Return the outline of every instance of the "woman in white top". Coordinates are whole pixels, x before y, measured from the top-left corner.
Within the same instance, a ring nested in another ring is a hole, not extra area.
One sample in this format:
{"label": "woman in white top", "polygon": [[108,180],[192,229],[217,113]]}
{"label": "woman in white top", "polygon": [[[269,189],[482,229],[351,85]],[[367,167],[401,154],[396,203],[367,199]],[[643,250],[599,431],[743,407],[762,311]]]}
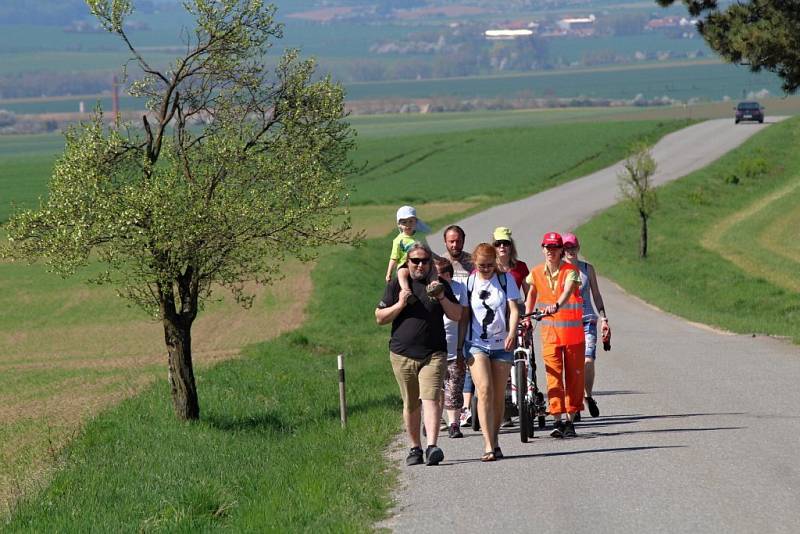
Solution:
{"label": "woman in white top", "polygon": [[492,461],[503,456],[498,441],[498,433],[504,414],[506,384],[513,361],[517,327],[519,320],[519,309],[517,303],[521,298],[519,289],[513,278],[506,273],[498,273],[495,247],[487,243],[480,243],[472,255],[476,271],[467,278],[467,286],[470,315],[470,324],[466,335],[464,355],[475,385],[478,398],[478,411],[484,442],[484,452],[481,461]]}

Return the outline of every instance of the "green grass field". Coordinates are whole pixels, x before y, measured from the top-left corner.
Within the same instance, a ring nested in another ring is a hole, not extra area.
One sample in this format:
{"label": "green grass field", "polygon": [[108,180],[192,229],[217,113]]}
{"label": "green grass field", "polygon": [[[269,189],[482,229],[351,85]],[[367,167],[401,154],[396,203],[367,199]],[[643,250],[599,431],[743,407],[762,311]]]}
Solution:
{"label": "green grass field", "polygon": [[[243,359],[210,368],[210,364],[236,355],[238,347],[300,324],[306,315],[291,306],[303,303],[305,266],[292,265],[294,276],[262,295],[255,310],[240,313],[229,303],[213,303],[199,320],[194,337],[199,349],[199,386],[204,419],[197,426],[174,423],[163,379],[148,387],[155,377],[163,378],[163,336],[160,329],[114,298],[112,289],[83,286],[81,279],[60,280],[37,267],[0,263],[0,277],[5,313],[0,332],[1,401],[8,410],[0,410],[1,498],[13,500],[26,493],[34,497],[14,515],[8,530],[39,529],[46,522],[66,531],[85,527],[176,530],[224,525],[238,530],[259,525],[284,525],[331,530],[367,528],[386,508],[391,469],[382,458],[382,451],[398,427],[396,394],[384,354],[388,330],[375,327],[371,313],[381,289],[387,238],[370,241],[365,248],[326,256],[315,271],[314,304],[308,307],[309,321],[299,332],[249,349]],[[589,153],[620,153],[633,137],[662,134],[681,125],[647,122],[606,124],[605,135],[583,140]],[[338,350],[348,352],[352,414],[351,429],[344,434],[336,427],[335,386],[325,374]],[[389,205],[356,206],[357,215],[367,224],[390,229],[394,210],[411,189],[402,171],[380,198]],[[0,138],[0,150],[23,162],[28,149],[31,162],[52,158],[59,141],[52,135],[39,138]],[[430,146],[428,136],[415,145],[413,135],[379,139],[365,135],[358,157],[362,161],[380,161],[394,150]],[[576,166],[568,157],[558,157],[558,165],[537,166],[517,187],[520,194],[545,188],[554,180],[565,180]],[[37,188],[7,180],[3,200],[42,194],[47,175],[27,176],[36,166],[18,174]],[[480,130],[471,143],[458,146],[462,156],[481,152],[486,160],[503,159],[491,139],[497,132]],[[574,139],[586,125],[578,122],[560,125],[546,124],[515,130],[515,135],[542,137],[535,130],[572,129]],[[414,166],[419,176],[435,176],[444,163],[431,157]],[[469,210],[501,200],[499,191],[487,190],[476,203],[458,204]],[[146,392],[102,416],[99,410],[145,388]],[[440,188],[446,190],[469,169],[443,176]],[[598,156],[583,162],[585,173],[600,167],[606,160]],[[442,212],[432,206],[419,207],[427,220]],[[362,276],[340,278],[356,264]],[[91,421],[79,438],[73,434],[87,418]],[[53,466],[63,466],[48,485]],[[617,139],[621,146],[609,146],[608,139]],[[390,118],[377,121],[386,129]],[[176,489],[188,483],[192,490]],[[272,328],[280,320],[285,328]]]}
{"label": "green grass field", "polygon": [[800,285],[800,246],[796,237],[797,223],[800,219],[800,156],[797,150],[800,139],[800,120],[793,119],[772,126],[754,137],[739,149],[706,168],[658,190],[660,206],[651,220],[649,257],[644,261],[637,258],[638,221],[625,206],[616,206],[578,229],[583,251],[596,265],[599,273],[616,281],[627,290],[668,311],[695,321],[742,333],[756,333],[790,337],[795,343],[800,343],[800,307],[797,300],[797,289]]}
{"label": "green grass field", "polygon": [[367,167],[352,180],[354,190],[350,198],[353,204],[377,203],[384,204],[392,200],[411,203],[430,201],[454,201],[476,199],[509,200],[586,174],[589,168],[603,168],[623,158],[626,149],[638,138],[652,142],[685,122],[638,121],[623,123],[552,124],[545,127],[502,128],[455,133],[408,136],[394,139],[365,139],[360,144],[357,161]]}
{"label": "green grass field", "polygon": [[355,100],[359,99],[452,97],[465,98],[477,97],[492,98],[525,95],[540,97],[585,97],[619,99],[632,99],[639,93],[648,98],[665,96],[679,100],[695,99],[720,100],[726,96],[736,100],[751,91],[768,90],[774,95],[782,94],[777,77],[768,73],[752,74],[744,67],[712,62],[695,62],[669,64],[619,66],[591,69],[561,70],[520,74],[430,80],[356,83],[347,85],[348,97]]}
{"label": "green grass field", "polygon": [[[630,65],[579,69],[426,80],[404,80],[380,82],[345,83],[348,100],[415,99],[440,98],[512,98],[522,96],[548,98],[570,98],[587,97],[601,99],[632,99],[641,94],[647,98],[658,98],[664,96],[681,101],[695,100],[718,101],[726,97],[736,100],[744,98],[748,93],[766,89],[774,96],[782,95],[778,78],[770,73],[752,74],[745,67],[723,64],[712,61],[679,63]],[[110,99],[107,94],[69,98],[5,100],[0,102],[0,108],[19,113],[77,112],[81,100],[89,110],[99,98],[104,109],[110,109]],[[123,97],[120,104],[121,109],[136,109],[144,106],[134,98]]]}

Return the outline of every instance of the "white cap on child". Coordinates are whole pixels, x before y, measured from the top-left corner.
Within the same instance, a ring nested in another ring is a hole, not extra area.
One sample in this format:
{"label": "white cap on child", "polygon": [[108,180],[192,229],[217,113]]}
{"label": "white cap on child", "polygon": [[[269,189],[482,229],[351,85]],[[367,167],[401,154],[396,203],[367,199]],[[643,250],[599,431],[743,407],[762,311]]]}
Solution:
{"label": "white cap on child", "polygon": [[422,233],[426,233],[430,231],[430,227],[418,218],[416,212],[416,210],[413,206],[405,205],[400,207],[397,211],[396,216],[396,220],[399,224],[399,221],[413,217],[417,219],[417,225],[416,230]]}

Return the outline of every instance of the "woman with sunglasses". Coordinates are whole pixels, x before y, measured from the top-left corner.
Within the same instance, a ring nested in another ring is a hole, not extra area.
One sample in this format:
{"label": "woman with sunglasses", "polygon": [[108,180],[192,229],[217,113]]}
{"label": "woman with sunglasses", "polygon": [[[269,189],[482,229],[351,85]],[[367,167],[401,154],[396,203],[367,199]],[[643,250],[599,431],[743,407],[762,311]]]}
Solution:
{"label": "woman with sunglasses", "polygon": [[499,428],[504,416],[506,383],[512,366],[519,315],[518,303],[521,299],[518,287],[513,278],[505,273],[499,273],[497,269],[497,254],[495,248],[486,242],[477,246],[472,255],[476,270],[467,279],[467,286],[470,320],[464,347],[464,355],[477,391],[479,416],[484,442],[484,452],[481,461],[493,461],[503,456],[498,441]]}
{"label": "woman with sunglasses", "polygon": [[493,242],[497,255],[497,267],[499,272],[504,272],[510,274],[514,279],[521,292],[523,300],[527,293],[529,287],[525,279],[529,273],[529,269],[526,263],[518,258],[518,255],[514,240],[512,238],[512,230],[506,227],[497,227],[493,233]]}
{"label": "woman with sunglasses", "polygon": [[[580,275],[577,268],[563,259],[563,237],[554,231],[543,235],[542,246],[545,262],[533,268],[528,278],[530,289],[526,302],[526,314],[541,308],[549,315],[542,319],[540,330],[542,345],[542,358],[546,366],[549,412],[554,418],[554,428],[550,435],[555,438],[576,437],[573,420],[582,407],[584,388],[584,332],[582,318],[583,304],[580,291]],[[562,418],[565,413],[567,421],[563,423]]]}

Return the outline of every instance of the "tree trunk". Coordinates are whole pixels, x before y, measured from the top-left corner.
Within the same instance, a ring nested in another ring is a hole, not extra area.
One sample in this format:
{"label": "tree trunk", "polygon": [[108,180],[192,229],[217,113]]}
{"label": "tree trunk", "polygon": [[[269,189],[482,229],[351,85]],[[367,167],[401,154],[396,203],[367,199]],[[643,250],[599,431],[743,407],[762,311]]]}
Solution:
{"label": "tree trunk", "polygon": [[640,248],[639,252],[640,258],[646,258],[647,254],[648,237],[647,224],[647,215],[640,212],[641,223],[640,238]]}
{"label": "tree trunk", "polygon": [[179,317],[164,317],[163,322],[165,333],[165,340],[168,351],[169,369],[169,379],[174,409],[177,417],[184,420],[195,420],[199,418],[199,405],[193,370],[191,347],[191,323]]}

